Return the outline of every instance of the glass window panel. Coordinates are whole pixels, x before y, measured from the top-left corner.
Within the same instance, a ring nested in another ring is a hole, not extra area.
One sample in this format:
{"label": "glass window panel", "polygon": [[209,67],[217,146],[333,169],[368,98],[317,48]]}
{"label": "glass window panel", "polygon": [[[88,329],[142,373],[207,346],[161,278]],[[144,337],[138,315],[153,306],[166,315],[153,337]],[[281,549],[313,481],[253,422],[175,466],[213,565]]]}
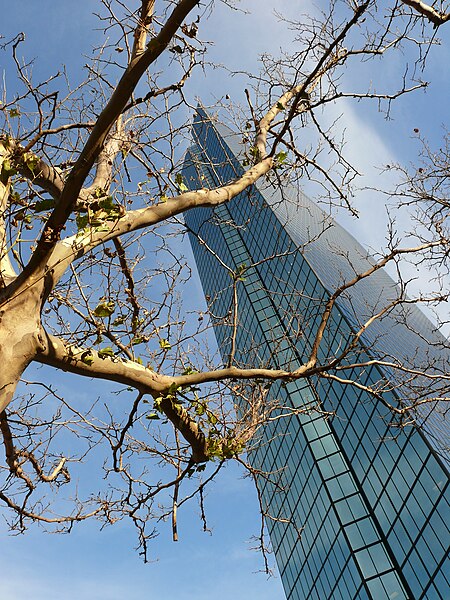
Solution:
{"label": "glass window panel", "polygon": [[447,480],[447,478],[442,468],[438,463],[434,456],[431,454],[426,464],[426,468],[427,472],[432,478],[436,487],[432,486],[432,489],[436,489],[442,490]]}
{"label": "glass window panel", "polygon": [[355,600],[371,600],[373,599],[369,599],[366,589],[363,587],[361,587],[356,597],[355,596]]}
{"label": "glass window panel", "polygon": [[316,459],[317,460],[321,458],[330,454],[333,454],[339,450],[339,449],[332,435],[328,435],[311,443],[311,448]]}
{"label": "glass window panel", "polygon": [[341,521],[344,525],[350,522],[365,516],[367,514],[367,510],[360,496],[358,495],[354,495],[339,502],[335,504],[336,509]]}
{"label": "glass window panel", "polygon": [[377,600],[385,598],[391,600],[409,600],[395,572],[390,572],[378,578],[370,580],[367,584],[373,598]]}
{"label": "glass window panel", "polygon": [[354,551],[373,543],[378,540],[378,535],[373,525],[370,520],[367,518],[347,526],[345,529],[347,535],[351,546]]}
{"label": "glass window panel", "polygon": [[426,584],[422,581],[420,579],[415,569],[412,565],[408,563],[404,566],[403,571],[404,575],[408,584],[411,589],[413,594],[413,598],[420,598],[422,594],[423,589]]}
{"label": "glass window panel", "polygon": [[357,489],[352,477],[347,473],[341,475],[334,479],[328,480],[327,485],[329,491],[333,501],[337,501],[344,497],[349,496],[355,493]]}
{"label": "glass window panel", "polygon": [[382,582],[380,578],[376,578],[367,582],[368,587],[370,591],[372,598],[381,599],[386,598],[386,591]]}
{"label": "glass window panel", "polygon": [[355,556],[358,563],[365,578],[370,578],[376,575],[393,568],[384,548],[381,544],[376,544],[369,548],[356,552]]}
{"label": "glass window panel", "polygon": [[426,591],[426,600],[442,600],[443,596],[439,593],[434,585],[431,585]]}
{"label": "glass window panel", "polygon": [[303,431],[308,440],[311,441],[323,436],[330,434],[330,428],[328,424],[325,419],[321,418],[315,420],[308,424],[304,425]]}
{"label": "glass window panel", "polygon": [[433,582],[436,587],[440,592],[444,598],[450,588],[450,560],[447,560],[447,564],[443,566],[439,572],[433,577]]}
{"label": "glass window panel", "polygon": [[346,463],[345,463],[341,454],[337,453],[329,457],[324,458],[317,463],[324,479],[328,479],[335,476],[340,474],[348,470]]}

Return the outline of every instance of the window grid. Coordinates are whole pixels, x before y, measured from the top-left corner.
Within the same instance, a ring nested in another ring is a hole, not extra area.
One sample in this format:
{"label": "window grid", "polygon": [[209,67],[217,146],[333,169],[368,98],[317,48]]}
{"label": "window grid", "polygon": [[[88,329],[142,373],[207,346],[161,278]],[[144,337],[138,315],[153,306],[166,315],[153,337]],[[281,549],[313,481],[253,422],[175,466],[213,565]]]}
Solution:
{"label": "window grid", "polygon": [[[330,597],[383,599],[397,593],[397,600],[411,595],[405,579],[414,571],[414,593],[443,598],[441,590],[448,589],[443,569],[448,550],[441,542],[450,521],[441,519],[449,493],[448,478],[422,434],[414,430],[400,431],[393,441],[381,410],[367,395],[352,387],[329,381],[325,384],[273,386],[274,393],[290,406],[313,406],[322,401],[324,410],[335,411],[335,418],[325,419],[316,413],[294,416],[263,432],[260,444],[250,455],[260,469],[273,472],[273,477],[285,490],[275,494],[273,484],[260,477],[260,489],[264,504],[273,516],[293,518],[297,527],[304,527],[301,537],[297,539],[294,526],[275,521],[270,523],[269,530],[289,600]],[[269,254],[286,254],[247,269],[245,286],[240,286],[238,298],[247,315],[237,333],[243,360],[247,360],[245,352],[252,352],[268,365],[298,366],[310,350],[319,321],[320,308],[327,299],[326,287],[310,266],[314,258],[307,248],[298,250],[257,189],[253,189],[213,213],[208,208],[189,212],[189,226],[200,233],[231,268],[260,261]],[[243,170],[227,145],[230,136],[221,136],[200,112],[195,125],[198,144],[190,154],[199,157],[200,167],[186,166],[189,185],[196,188],[199,167],[208,179],[208,185],[218,185],[241,174]],[[353,309],[343,299],[333,311],[319,359],[324,360],[342,347],[350,337],[358,311],[363,317],[364,308]],[[216,294],[215,312],[224,315],[230,306],[230,278],[215,265],[211,270],[211,257],[197,246],[199,272],[210,296]],[[369,367],[359,373],[347,373],[364,385],[377,385],[385,375],[376,368]],[[221,326],[216,331],[225,356],[229,343],[229,330]],[[399,330],[399,344],[408,346],[409,338]],[[331,277],[334,267],[331,263],[322,271]],[[354,356],[364,358],[364,349],[355,349]],[[376,334],[383,335],[383,327],[377,323]],[[273,340],[282,339],[273,353]]]}

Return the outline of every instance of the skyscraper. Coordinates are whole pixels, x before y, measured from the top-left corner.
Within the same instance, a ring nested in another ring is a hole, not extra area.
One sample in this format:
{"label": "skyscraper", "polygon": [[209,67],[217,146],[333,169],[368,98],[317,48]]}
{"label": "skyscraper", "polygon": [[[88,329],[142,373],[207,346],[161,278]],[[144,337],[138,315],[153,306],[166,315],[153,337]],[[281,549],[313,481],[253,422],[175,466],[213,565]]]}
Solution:
{"label": "skyscraper", "polygon": [[[345,370],[331,372],[333,377],[272,384],[269,394],[293,413],[270,421],[249,452],[249,460],[262,474],[258,485],[273,549],[288,600],[363,599],[450,599],[450,535],[449,438],[450,426],[440,402],[420,405],[413,413],[415,424],[392,428],[393,417],[384,402],[398,408],[413,403],[421,392],[420,379],[393,367],[397,361],[432,364],[436,373],[449,371],[449,356],[445,341],[415,306],[395,306],[361,333],[361,337],[344,359]],[[294,370],[300,366],[311,350],[326,300],[338,286],[371,268],[374,263],[356,240],[304,196],[258,184],[215,210],[200,208],[186,213],[185,218],[203,288],[216,319],[215,333],[225,363],[230,352],[232,338],[229,314],[233,303],[231,280],[225,264],[245,279],[237,288],[240,315],[235,358],[240,365],[264,365]],[[240,138],[213,120],[199,107],[193,126],[194,142],[185,156],[183,179],[190,189],[222,185],[242,174]],[[393,280],[380,269],[338,297],[320,347],[319,363],[340,355],[368,319],[396,299],[398,292]],[[428,382],[426,394],[444,396],[444,389],[431,390]]]}

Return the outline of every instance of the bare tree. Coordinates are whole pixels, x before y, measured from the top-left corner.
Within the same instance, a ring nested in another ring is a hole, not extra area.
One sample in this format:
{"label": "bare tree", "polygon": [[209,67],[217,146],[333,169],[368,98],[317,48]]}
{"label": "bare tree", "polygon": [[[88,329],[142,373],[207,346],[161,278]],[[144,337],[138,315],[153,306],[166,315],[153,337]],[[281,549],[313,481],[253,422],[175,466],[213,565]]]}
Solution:
{"label": "bare tree", "polygon": [[[414,228],[405,246],[392,225],[386,251],[368,268],[341,282],[318,308],[319,324],[312,335],[310,352],[302,364],[290,370],[252,358],[249,364],[238,360],[236,344],[241,315],[237,290],[254,264],[230,271],[233,302],[229,315],[223,316],[230,330],[231,350],[225,366],[207,354],[205,336],[221,316],[186,311],[180,291],[191,273],[170,239],[179,229],[176,217],[196,207],[215,207],[228,202],[260,179],[282,187],[287,179],[298,186],[306,178],[317,181],[329,203],[352,210],[352,184],[359,173],[346,159],[342,143],[324,115],[341,100],[376,101],[388,110],[393,100],[427,86],[418,76],[436,39],[436,29],[450,18],[443,7],[405,0],[379,7],[376,2],[331,2],[322,16],[315,14],[287,24],[296,32],[296,48],[276,59],[264,56],[260,75],[248,74],[247,106],[233,112],[246,151],[244,174],[220,186],[189,191],[180,174],[180,148],[186,147],[193,109],[184,93],[192,73],[206,65],[206,45],[199,40],[202,25],[216,3],[193,0],[142,0],[138,3],[99,0],[101,25],[105,34],[83,83],[72,89],[67,74],[58,73],[39,83],[33,80],[31,64],[23,60],[24,35],[5,41],[3,51],[18,80],[13,95],[3,90],[0,147],[0,417],[5,463],[0,499],[12,512],[11,526],[24,529],[30,520],[65,527],[93,516],[111,523],[127,515],[136,523],[144,552],[151,518],[172,515],[175,538],[177,506],[196,495],[202,503],[203,489],[228,459],[239,459],[264,424],[295,410],[268,399],[268,383],[301,379],[336,380],[360,387],[364,384],[346,374],[368,366],[357,351],[361,336],[385,315],[413,303],[435,304],[449,300],[443,277],[448,273],[447,194],[441,192],[448,176],[448,160],[428,154],[430,167],[406,175],[402,203],[418,207],[412,214]],[[402,285],[388,306],[378,307],[336,354],[322,358],[333,307],[355,285],[392,263]],[[408,403],[391,406],[385,381],[366,390],[406,422],[418,405],[447,401],[448,375],[429,364],[407,364],[386,354],[376,361],[398,374],[396,387],[405,386]],[[54,387],[50,367],[95,380],[95,403],[81,405]],[[100,457],[109,483],[102,492],[77,496],[80,463],[90,452]],[[403,259],[433,266],[439,286],[413,297],[400,265]],[[371,89],[371,64],[413,55],[410,71],[401,63],[397,89]],[[367,75],[366,89],[348,89],[343,73],[355,66]],[[42,381],[27,381],[27,369],[32,362],[47,365]],[[28,387],[21,395],[15,392],[22,377]],[[46,502],[48,485],[54,491],[54,502]],[[238,412],[233,408],[232,396],[240,398]]]}

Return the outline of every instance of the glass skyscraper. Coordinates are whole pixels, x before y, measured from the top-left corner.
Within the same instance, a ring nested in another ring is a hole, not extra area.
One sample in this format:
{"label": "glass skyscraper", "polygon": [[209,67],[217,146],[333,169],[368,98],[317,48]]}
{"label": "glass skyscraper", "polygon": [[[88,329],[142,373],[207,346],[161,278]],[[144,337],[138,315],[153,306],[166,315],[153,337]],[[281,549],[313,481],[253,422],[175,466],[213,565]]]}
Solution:
{"label": "glass skyscraper", "polygon": [[[400,408],[426,394],[437,397],[448,396],[448,389],[432,388],[417,375],[394,368],[397,361],[433,366],[435,374],[449,372],[448,344],[414,305],[398,305],[375,321],[343,359],[345,369],[330,371],[332,378],[320,377],[272,384],[267,397],[280,399],[282,418],[270,420],[249,450],[249,462],[262,473],[258,485],[271,541],[288,600],[411,599],[450,599],[450,537],[449,438],[450,426],[441,402],[419,405],[406,422],[392,426],[393,415],[384,402]],[[215,333],[225,363],[231,347],[232,280],[223,263],[236,272],[243,270],[243,281],[237,286],[239,314],[236,363],[242,366],[266,366],[297,369],[309,355],[326,300],[337,287],[375,264],[355,239],[306,198],[290,190],[281,190],[258,184],[217,209],[197,208],[184,215],[204,291],[214,317]],[[215,123],[200,107],[193,123],[193,143],[186,155],[182,176],[189,189],[212,188],[231,181],[242,174],[240,138],[219,123]],[[340,355],[368,319],[397,298],[398,290],[389,275],[378,269],[371,277],[360,281],[337,300],[322,341],[318,359],[321,365]]]}

